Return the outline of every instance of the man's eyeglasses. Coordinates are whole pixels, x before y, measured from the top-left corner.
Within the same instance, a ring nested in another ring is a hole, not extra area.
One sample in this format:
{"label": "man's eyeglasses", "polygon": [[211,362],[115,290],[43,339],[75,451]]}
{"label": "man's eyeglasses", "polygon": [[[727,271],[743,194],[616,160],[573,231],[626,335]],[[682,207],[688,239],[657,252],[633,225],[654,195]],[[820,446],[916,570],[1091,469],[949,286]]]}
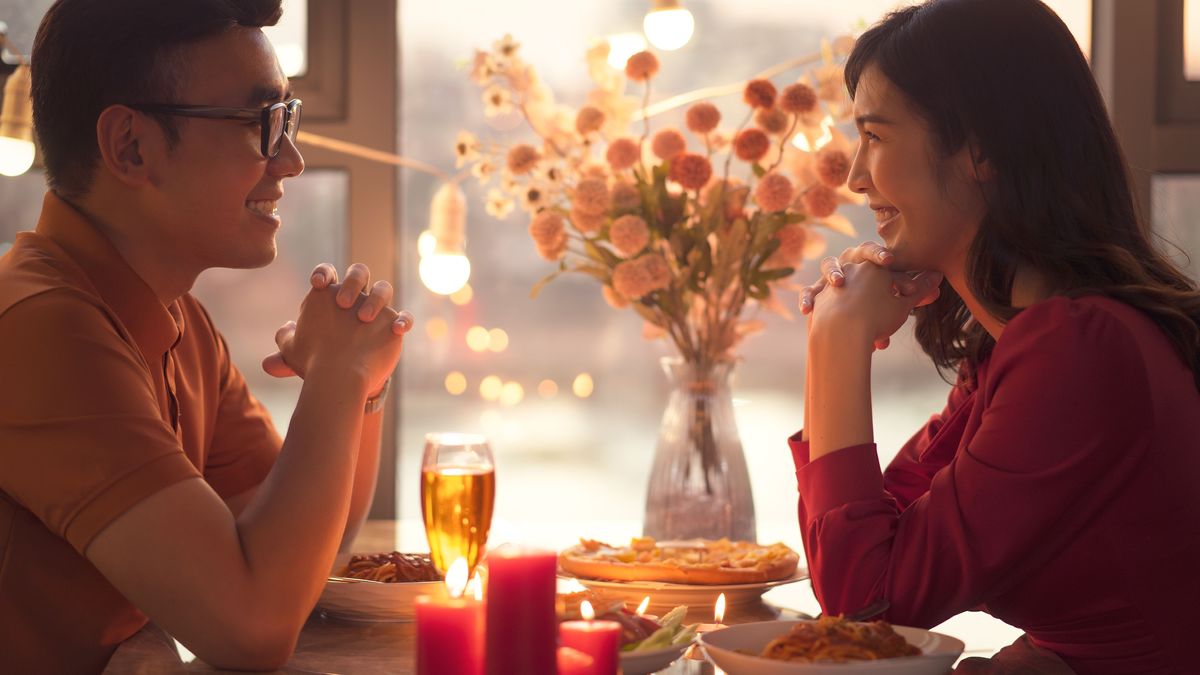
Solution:
{"label": "man's eyeglasses", "polygon": [[261,129],[261,151],[263,156],[269,159],[277,156],[281,148],[284,134],[294,143],[299,129],[301,119],[302,103],[300,99],[293,99],[289,101],[276,103],[263,108],[246,108],[164,104],[132,104],[127,107],[140,111],[189,117],[259,122]]}

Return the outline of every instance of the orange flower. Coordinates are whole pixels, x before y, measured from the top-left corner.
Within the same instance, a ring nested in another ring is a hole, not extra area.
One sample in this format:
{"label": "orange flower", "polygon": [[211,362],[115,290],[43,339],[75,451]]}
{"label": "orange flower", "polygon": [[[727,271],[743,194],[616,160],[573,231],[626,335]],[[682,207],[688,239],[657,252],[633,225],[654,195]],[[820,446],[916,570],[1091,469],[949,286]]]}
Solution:
{"label": "orange flower", "polygon": [[839,187],[847,181],[851,167],[851,161],[847,154],[841,150],[828,147],[824,147],[816,154],[816,172],[819,179],[824,185],[833,188]]}
{"label": "orange flower", "polygon": [[615,309],[622,309],[629,306],[629,301],[618,293],[609,285],[606,284],[602,286],[602,293],[605,300],[609,305]]}
{"label": "orange flower", "polygon": [[630,138],[619,138],[610,143],[606,152],[606,159],[611,167],[616,171],[627,169],[634,165],[638,161],[640,154],[638,143]]}
{"label": "orange flower", "polygon": [[794,83],[784,88],[779,103],[780,108],[785,112],[791,114],[805,114],[814,110],[818,102],[817,94],[811,87],[803,83]]}
{"label": "orange flower", "polygon": [[613,208],[618,211],[625,211],[637,209],[641,206],[641,196],[636,186],[628,182],[621,181],[616,183],[612,188],[611,193]]}
{"label": "orange flower", "polygon": [[833,214],[836,210],[838,203],[837,196],[833,189],[822,184],[818,184],[811,187],[801,195],[801,202],[807,214],[814,218],[824,218]]}
{"label": "orange flower", "polygon": [[630,257],[642,251],[650,242],[648,225],[644,219],[636,215],[624,215],[614,221],[609,230],[609,240],[617,250],[625,257]]}
{"label": "orange flower", "polygon": [[636,259],[627,260],[620,263],[613,269],[612,284],[615,291],[625,298],[632,300],[639,299],[648,294],[668,287],[670,283],[670,268],[661,254],[651,253]]}
{"label": "orange flower", "polygon": [[536,165],[541,157],[537,150],[531,146],[524,144],[519,144],[512,147],[507,154],[507,166],[510,172],[515,175],[521,175],[529,173]]}
{"label": "orange flower", "polygon": [[603,125],[606,119],[605,113],[597,107],[591,106],[584,106],[578,112],[575,119],[575,128],[579,134],[585,136],[599,130]]}
{"label": "orange flower", "polygon": [[696,154],[686,153],[676,157],[671,164],[668,177],[673,181],[679,184],[686,190],[697,190],[704,186],[712,176],[712,165],[706,157]]}
{"label": "orange flower", "polygon": [[625,73],[631,80],[638,81],[644,81],[653,77],[659,71],[659,61],[655,55],[648,51],[641,51],[631,56],[627,61],[625,67]]}
{"label": "orange flower", "polygon": [[567,238],[562,217],[552,211],[544,210],[534,216],[529,227],[529,232],[534,241],[538,254],[545,259],[551,261],[556,261],[562,257],[566,250]]}
{"label": "orange flower", "polygon": [[580,212],[593,215],[599,215],[605,213],[610,208],[610,196],[606,182],[599,178],[587,178],[580,181],[575,187],[573,199],[574,205]]}
{"label": "orange flower", "polygon": [[777,173],[769,173],[760,180],[755,189],[755,199],[760,208],[765,212],[776,212],[786,210],[793,197],[793,187],[791,181],[786,177]]}
{"label": "orange flower", "polygon": [[768,80],[764,79],[755,79],[748,82],[745,87],[743,93],[743,99],[746,104],[755,108],[769,108],[773,106],[777,94],[775,86]]}
{"label": "orange flower", "polygon": [[653,153],[662,160],[669,160],[686,151],[686,140],[680,132],[673,128],[667,128],[656,132],[652,138],[651,147]]}
{"label": "orange flower", "polygon": [[800,264],[808,233],[805,227],[797,223],[792,223],[784,226],[774,235],[780,242],[780,246],[768,261],[772,266],[781,267],[796,267]]}
{"label": "orange flower", "polygon": [[577,230],[583,233],[590,234],[595,234],[601,230],[606,219],[603,213],[599,214],[583,213],[576,204],[570,209],[569,217],[572,223]]}
{"label": "orange flower", "polygon": [[719,109],[710,102],[698,102],[687,109],[685,116],[686,127],[694,133],[704,135],[715,129],[720,122],[721,116]]}
{"label": "orange flower", "polygon": [[755,128],[741,130],[735,137],[733,143],[736,156],[743,161],[756,162],[764,157],[770,148],[770,140],[763,131]]}
{"label": "orange flower", "polygon": [[786,132],[789,127],[789,119],[787,114],[782,111],[779,107],[759,108],[754,116],[754,121],[758,126],[769,134],[776,135]]}

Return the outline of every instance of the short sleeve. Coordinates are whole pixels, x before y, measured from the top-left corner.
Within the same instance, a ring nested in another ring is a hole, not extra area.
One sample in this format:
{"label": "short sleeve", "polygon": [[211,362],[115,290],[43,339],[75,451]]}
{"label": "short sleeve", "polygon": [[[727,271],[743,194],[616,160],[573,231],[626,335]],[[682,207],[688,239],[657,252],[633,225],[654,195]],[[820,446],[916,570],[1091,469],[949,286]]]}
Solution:
{"label": "short sleeve", "polygon": [[165,487],[200,474],[184,453],[171,429],[162,421],[152,381],[139,351],[120,334],[105,312],[80,293],[64,289],[43,293],[22,301],[0,316],[0,447],[0,488],[81,553],[102,529],[133,506]]}
{"label": "short sleeve", "polygon": [[211,443],[207,453],[203,470],[205,479],[222,498],[227,499],[238,495],[260,484],[272,469],[281,449],[282,441],[273,424],[268,410],[250,391],[243,375],[233,362],[226,343],[198,302],[193,305],[199,313],[196,318],[204,322],[202,326],[215,342],[219,373],[219,395]]}

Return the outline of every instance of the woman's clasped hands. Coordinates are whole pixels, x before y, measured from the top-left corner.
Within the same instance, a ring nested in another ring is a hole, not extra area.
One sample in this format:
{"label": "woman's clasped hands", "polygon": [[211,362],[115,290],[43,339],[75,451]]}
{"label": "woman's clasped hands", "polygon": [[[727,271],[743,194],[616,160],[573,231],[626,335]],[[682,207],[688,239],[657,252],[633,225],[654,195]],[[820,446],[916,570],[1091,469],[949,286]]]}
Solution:
{"label": "woman's clasped hands", "polygon": [[855,247],[846,249],[840,256],[829,256],[821,260],[821,277],[813,284],[802,289],[800,307],[803,314],[811,314],[814,330],[820,324],[823,330],[832,330],[839,334],[870,336],[875,349],[885,349],[894,333],[902,326],[913,309],[932,303],[938,298],[943,277],[940,272],[921,271],[916,273],[894,270],[895,256],[891,250],[875,242],[865,242]]}

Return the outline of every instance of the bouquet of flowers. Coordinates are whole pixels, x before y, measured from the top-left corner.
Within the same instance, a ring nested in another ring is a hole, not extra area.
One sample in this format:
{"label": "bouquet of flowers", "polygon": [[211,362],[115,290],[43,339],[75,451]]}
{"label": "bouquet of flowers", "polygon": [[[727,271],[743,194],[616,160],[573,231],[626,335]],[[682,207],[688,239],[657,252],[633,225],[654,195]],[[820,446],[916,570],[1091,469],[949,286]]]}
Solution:
{"label": "bouquet of flowers", "polygon": [[[506,218],[517,203],[530,215],[529,233],[539,254],[558,268],[534,287],[533,294],[561,273],[580,273],[596,278],[609,305],[634,310],[645,322],[647,337],[669,337],[686,363],[704,367],[733,360],[740,340],[763,327],[762,321],[742,317],[748,305],[791,316],[779,292],[797,289],[788,281],[804,259],[818,257],[825,248],[818,225],[854,235],[849,221],[835,211],[841,203],[862,203],[845,185],[851,164],[850,143],[833,126],[851,114],[837,60],[847,54],[854,40],[845,37],[823,47],[819,66],[780,90],[768,78],[754,78],[740,87],[747,112],[740,125],[731,130],[721,128],[722,114],[710,101],[693,102],[684,115],[691,140],[679,129],[667,127],[651,133],[650,86],[661,64],[653,53],[645,51],[630,56],[622,72],[608,65],[608,43],[598,42],[587,53],[588,71],[596,86],[579,109],[558,103],[532,66],[521,59],[518,44],[507,35],[488,51],[476,51],[469,76],[481,86],[485,115],[520,114],[539,140],[531,143],[485,144],[467,130],[460,133],[455,147],[459,167],[470,163],[472,174],[487,184],[499,173],[499,186],[488,191],[486,209],[493,217]],[[627,81],[641,84],[642,100],[624,95]]]}

